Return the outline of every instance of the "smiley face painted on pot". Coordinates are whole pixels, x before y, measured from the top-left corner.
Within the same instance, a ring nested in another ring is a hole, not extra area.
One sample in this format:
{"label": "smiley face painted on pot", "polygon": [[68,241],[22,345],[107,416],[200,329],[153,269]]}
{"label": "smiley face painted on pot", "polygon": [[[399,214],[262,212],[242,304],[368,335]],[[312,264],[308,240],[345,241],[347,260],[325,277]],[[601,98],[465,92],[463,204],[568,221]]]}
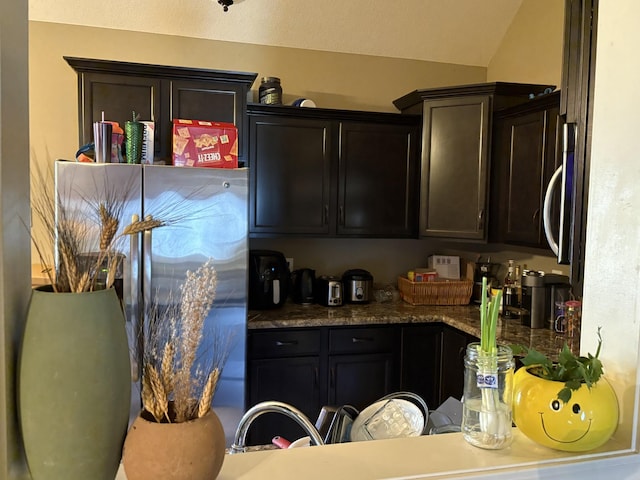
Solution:
{"label": "smiley face painted on pot", "polygon": [[513,419],[520,431],[530,439],[546,447],[566,451],[587,451],[601,446],[613,435],[618,423],[618,403],[614,391],[608,382],[603,377],[590,389],[585,385],[573,392],[570,400],[566,404],[557,398],[557,394],[564,385],[560,382],[556,382],[540,378],[528,372],[533,367],[522,367],[514,374]]}

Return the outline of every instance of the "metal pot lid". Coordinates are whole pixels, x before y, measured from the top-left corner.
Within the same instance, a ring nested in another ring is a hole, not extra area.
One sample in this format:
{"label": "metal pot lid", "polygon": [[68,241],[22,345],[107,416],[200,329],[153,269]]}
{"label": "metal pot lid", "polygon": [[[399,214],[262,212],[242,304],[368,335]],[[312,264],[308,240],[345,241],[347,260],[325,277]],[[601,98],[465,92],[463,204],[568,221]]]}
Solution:
{"label": "metal pot lid", "polygon": [[342,281],[359,280],[372,280],[373,278],[371,274],[367,270],[361,269],[352,269],[345,271],[342,277]]}

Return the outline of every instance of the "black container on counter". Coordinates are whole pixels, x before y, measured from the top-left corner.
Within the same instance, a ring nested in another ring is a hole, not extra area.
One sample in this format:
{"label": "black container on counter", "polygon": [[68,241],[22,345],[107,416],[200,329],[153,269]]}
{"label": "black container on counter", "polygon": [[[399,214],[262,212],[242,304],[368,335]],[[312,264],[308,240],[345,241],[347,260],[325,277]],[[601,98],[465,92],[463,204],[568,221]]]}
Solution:
{"label": "black container on counter", "polygon": [[277,77],[263,77],[259,89],[259,103],[264,104],[282,104],[282,89],[280,79]]}
{"label": "black container on counter", "polygon": [[250,309],[267,309],[280,307],[284,304],[289,292],[290,284],[290,274],[285,256],[281,252],[270,250],[250,250],[249,257],[249,268],[248,303]]}
{"label": "black container on counter", "polygon": [[291,272],[291,297],[294,302],[300,304],[311,304],[315,302],[314,292],[315,278],[315,270],[308,268],[301,268],[303,269],[298,269]]}

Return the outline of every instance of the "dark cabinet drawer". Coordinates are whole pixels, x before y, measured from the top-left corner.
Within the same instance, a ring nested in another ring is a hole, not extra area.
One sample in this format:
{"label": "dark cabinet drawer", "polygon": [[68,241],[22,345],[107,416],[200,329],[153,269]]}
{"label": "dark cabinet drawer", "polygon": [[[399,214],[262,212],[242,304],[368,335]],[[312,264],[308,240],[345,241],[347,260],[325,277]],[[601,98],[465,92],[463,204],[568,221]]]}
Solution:
{"label": "dark cabinet drawer", "polygon": [[396,338],[395,329],[387,327],[379,328],[355,328],[333,329],[329,331],[329,354],[352,354],[365,353],[386,352],[393,351],[397,343]]}
{"label": "dark cabinet drawer", "polygon": [[273,331],[259,332],[250,333],[248,337],[248,349],[251,358],[271,358],[287,356],[314,355],[319,354],[321,337],[319,329],[289,330],[278,329]]}

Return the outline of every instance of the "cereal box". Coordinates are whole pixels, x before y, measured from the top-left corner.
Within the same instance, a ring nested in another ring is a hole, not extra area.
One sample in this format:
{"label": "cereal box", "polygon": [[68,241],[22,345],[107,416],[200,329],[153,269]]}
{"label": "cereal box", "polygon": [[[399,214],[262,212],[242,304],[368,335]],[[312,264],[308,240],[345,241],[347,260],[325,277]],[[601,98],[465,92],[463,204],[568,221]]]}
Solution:
{"label": "cereal box", "polygon": [[173,166],[228,168],[238,168],[237,154],[238,150],[237,137],[237,128],[232,123],[227,123],[193,120],[173,119]]}

